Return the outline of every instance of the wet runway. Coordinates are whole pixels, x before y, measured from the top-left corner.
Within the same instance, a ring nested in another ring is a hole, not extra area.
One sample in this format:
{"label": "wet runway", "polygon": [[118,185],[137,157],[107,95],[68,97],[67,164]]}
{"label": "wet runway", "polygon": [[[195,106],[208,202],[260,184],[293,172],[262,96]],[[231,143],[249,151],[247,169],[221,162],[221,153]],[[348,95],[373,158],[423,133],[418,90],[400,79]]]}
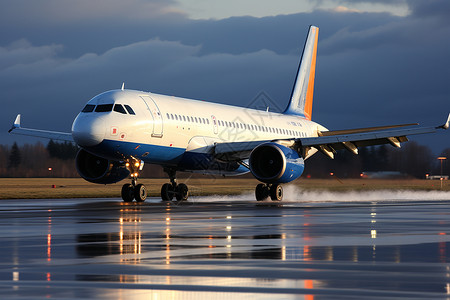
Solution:
{"label": "wet runway", "polygon": [[305,194],[303,201],[268,202],[258,203],[249,196],[213,198],[209,197],[193,198],[187,203],[162,203],[157,199],[150,199],[142,204],[124,204],[118,199],[10,200],[0,201],[0,291],[2,299],[215,299],[249,298],[254,299],[425,299],[450,299],[450,193],[409,192],[409,194],[390,192],[372,192],[356,194]]}

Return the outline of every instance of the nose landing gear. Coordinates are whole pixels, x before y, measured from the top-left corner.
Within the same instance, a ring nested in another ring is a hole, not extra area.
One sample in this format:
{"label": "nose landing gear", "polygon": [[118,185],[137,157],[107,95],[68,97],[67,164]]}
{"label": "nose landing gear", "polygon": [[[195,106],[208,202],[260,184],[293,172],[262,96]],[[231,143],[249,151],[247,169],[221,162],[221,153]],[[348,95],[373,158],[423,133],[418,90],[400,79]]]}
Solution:
{"label": "nose landing gear", "polygon": [[124,184],[122,187],[121,195],[124,202],[132,202],[135,198],[136,202],[144,202],[147,197],[147,191],[145,185],[141,184],[137,184],[137,180],[139,173],[143,168],[144,162],[135,160],[133,163],[127,162],[126,165],[132,175],[130,175],[132,180],[131,184]]}

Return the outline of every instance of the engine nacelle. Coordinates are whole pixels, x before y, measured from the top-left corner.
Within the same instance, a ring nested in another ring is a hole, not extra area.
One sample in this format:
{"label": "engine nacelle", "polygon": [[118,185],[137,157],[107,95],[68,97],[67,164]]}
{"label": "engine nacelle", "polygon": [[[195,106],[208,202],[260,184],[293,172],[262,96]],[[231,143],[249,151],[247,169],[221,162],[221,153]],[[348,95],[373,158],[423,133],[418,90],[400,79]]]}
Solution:
{"label": "engine nacelle", "polygon": [[126,166],[116,161],[111,161],[107,159],[99,157],[88,152],[82,149],[80,149],[77,154],[76,159],[76,167],[77,171],[81,177],[88,181],[93,183],[104,184],[109,184],[118,182],[128,177],[130,173]]}
{"label": "engine nacelle", "polygon": [[249,158],[249,164],[252,174],[259,180],[266,183],[287,183],[300,177],[304,169],[304,160],[299,156],[297,152],[289,148],[273,142],[269,142],[260,145],[253,149]]}

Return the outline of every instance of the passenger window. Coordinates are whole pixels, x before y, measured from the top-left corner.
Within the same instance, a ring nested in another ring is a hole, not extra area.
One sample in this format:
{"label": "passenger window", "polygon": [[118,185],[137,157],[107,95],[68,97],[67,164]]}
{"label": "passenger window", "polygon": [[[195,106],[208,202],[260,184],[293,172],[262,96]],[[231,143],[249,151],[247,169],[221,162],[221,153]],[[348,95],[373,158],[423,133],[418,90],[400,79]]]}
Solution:
{"label": "passenger window", "polygon": [[91,112],[93,112],[95,107],[95,106],[96,105],[88,104],[83,108],[82,112],[86,113]]}
{"label": "passenger window", "polygon": [[135,115],[135,113],[132,108],[128,105],[124,105],[124,106],[128,112],[129,114],[134,115]]}
{"label": "passenger window", "polygon": [[126,114],[126,112],[122,105],[119,104],[115,104],[114,107],[114,109],[112,109],[116,112],[123,113],[121,114]]}
{"label": "passenger window", "polygon": [[113,104],[104,104],[102,105],[98,105],[95,110],[95,112],[111,112],[113,108]]}

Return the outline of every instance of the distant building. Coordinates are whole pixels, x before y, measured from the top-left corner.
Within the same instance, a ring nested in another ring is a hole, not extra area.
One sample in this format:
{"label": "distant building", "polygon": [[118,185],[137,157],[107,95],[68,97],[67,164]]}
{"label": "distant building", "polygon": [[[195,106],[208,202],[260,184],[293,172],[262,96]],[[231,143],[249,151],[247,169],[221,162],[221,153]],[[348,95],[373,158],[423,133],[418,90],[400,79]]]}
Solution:
{"label": "distant building", "polygon": [[442,180],[448,180],[449,178],[449,176],[447,175],[432,175],[426,174],[426,179],[433,180],[440,180],[441,176],[442,178]]}

